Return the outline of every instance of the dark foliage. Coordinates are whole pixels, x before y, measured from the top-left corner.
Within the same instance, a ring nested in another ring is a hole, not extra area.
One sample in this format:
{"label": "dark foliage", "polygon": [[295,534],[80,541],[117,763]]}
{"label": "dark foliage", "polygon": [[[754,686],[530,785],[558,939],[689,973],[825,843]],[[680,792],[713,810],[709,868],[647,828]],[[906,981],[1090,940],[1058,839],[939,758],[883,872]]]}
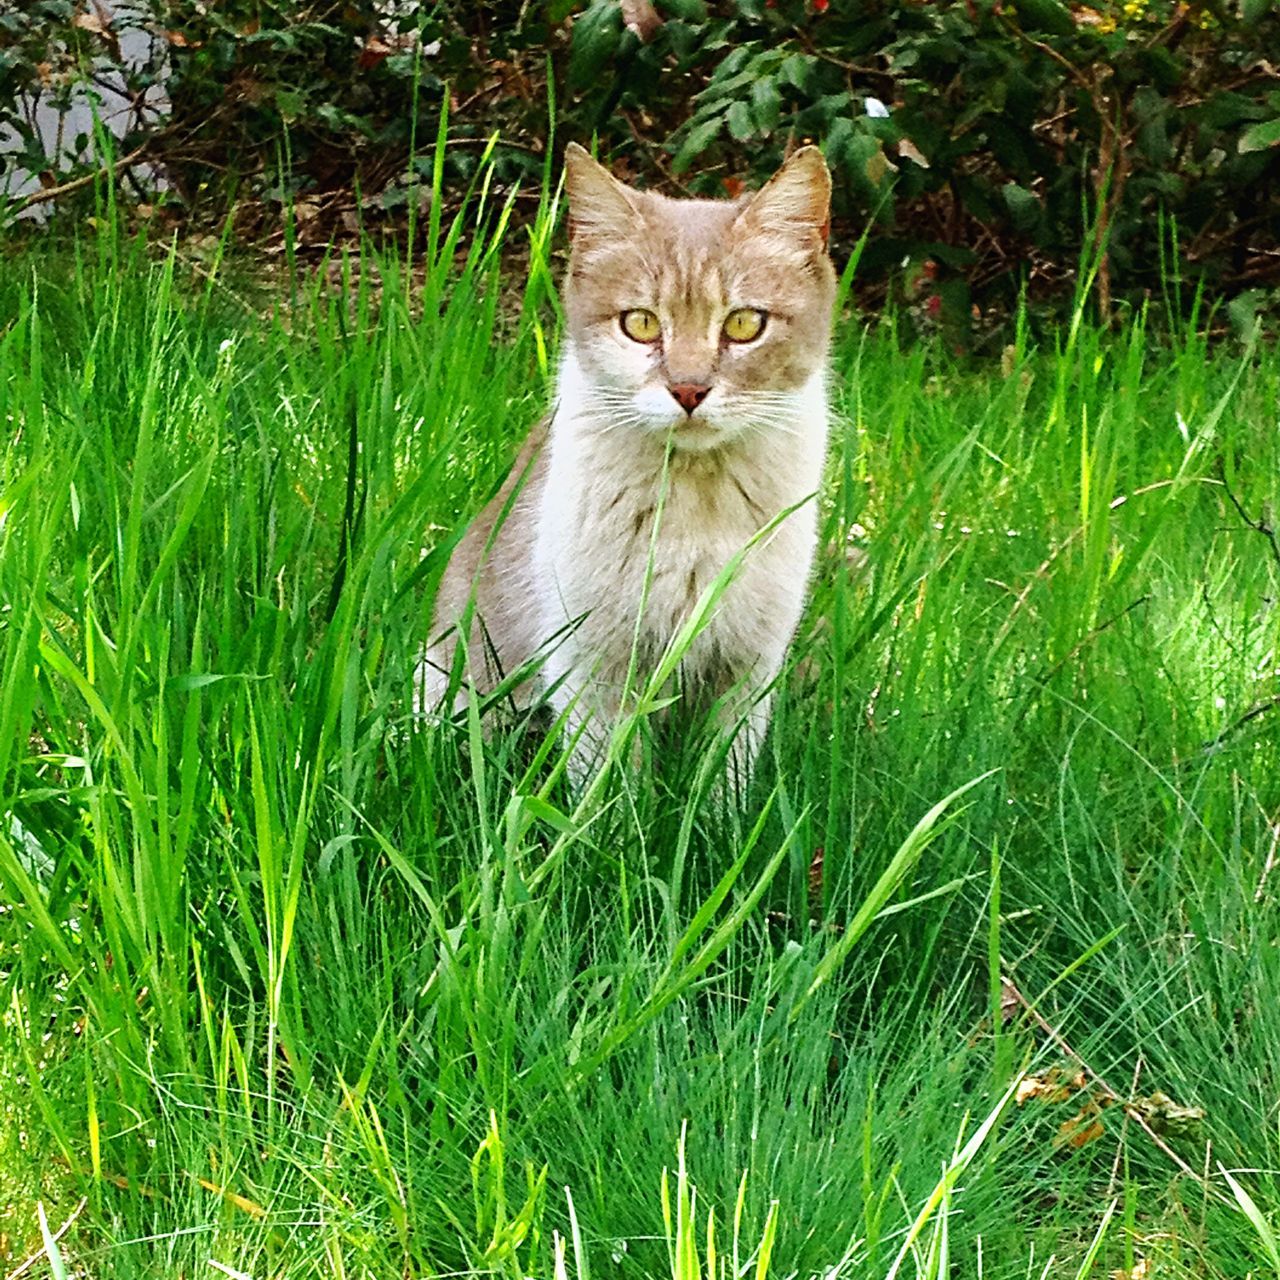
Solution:
{"label": "dark foliage", "polygon": [[[944,325],[967,329],[976,304],[1007,303],[1025,285],[1036,298],[1067,294],[1092,228],[1108,233],[1097,286],[1101,308],[1163,288],[1174,278],[1236,300],[1237,317],[1274,300],[1280,274],[1280,13],[1276,0],[1099,0],[1095,7],[1050,0],[722,0],[538,0],[420,5],[403,0],[218,0],[0,0],[0,121],[18,142],[6,160],[57,184],[96,164],[86,138],[61,138],[60,154],[32,125],[31,102],[64,103],[93,84],[115,83],[133,106],[120,154],[141,152],[165,181],[171,217],[217,217],[237,200],[246,231],[270,223],[272,207],[300,200],[344,214],[347,227],[397,215],[416,193],[448,95],[447,189],[469,181],[493,132],[497,187],[539,184],[553,118],[557,142],[596,137],[619,171],[672,190],[724,195],[758,179],[801,139],[820,141],[837,176],[835,240],[846,250],[867,225],[873,228],[861,269],[868,280],[896,274],[902,291]],[[146,31],[146,56],[125,57],[123,37]],[[327,239],[340,223],[320,218],[312,234]]]}

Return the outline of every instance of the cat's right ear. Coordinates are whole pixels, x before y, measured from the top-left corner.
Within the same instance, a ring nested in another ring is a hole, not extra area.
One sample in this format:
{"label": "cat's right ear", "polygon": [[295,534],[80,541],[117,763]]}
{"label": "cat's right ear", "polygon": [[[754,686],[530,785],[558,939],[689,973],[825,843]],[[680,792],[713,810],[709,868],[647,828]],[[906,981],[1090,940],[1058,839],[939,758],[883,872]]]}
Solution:
{"label": "cat's right ear", "polygon": [[569,143],[565,155],[565,186],[568,202],[571,240],[588,233],[618,236],[630,235],[634,231],[639,215],[628,188],[616,179],[583,148],[575,143]]}
{"label": "cat's right ear", "polygon": [[821,151],[815,146],[807,145],[796,151],[758,192],[750,197],[742,217],[761,229],[789,234],[816,235],[825,250],[828,239],[830,220],[831,177]]}

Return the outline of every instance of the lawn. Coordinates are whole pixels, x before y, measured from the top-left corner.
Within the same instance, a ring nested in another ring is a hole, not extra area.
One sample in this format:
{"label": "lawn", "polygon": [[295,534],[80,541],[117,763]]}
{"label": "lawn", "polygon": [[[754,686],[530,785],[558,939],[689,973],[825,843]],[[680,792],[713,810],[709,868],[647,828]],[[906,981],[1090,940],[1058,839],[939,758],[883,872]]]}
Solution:
{"label": "lawn", "polygon": [[[962,359],[845,306],[832,365],[837,417],[814,594],[750,794],[727,798],[704,742],[654,745],[644,704],[624,724],[603,774],[583,793],[565,784],[561,743],[536,717],[482,735],[480,709],[415,730],[409,682],[449,537],[493,489],[548,398],[557,338],[548,217],[519,232],[475,211],[418,228],[407,272],[389,252],[241,278],[211,244],[170,252],[104,230],[71,248],[12,251],[0,279],[0,1274],[170,1277],[695,1276],[1263,1277],[1280,1268],[1280,742],[1280,543],[1280,355],[1201,335],[1216,319],[1159,301],[1104,334],[1082,312],[1056,332],[1021,322],[1002,355]],[[533,268],[503,271],[504,237]]]}

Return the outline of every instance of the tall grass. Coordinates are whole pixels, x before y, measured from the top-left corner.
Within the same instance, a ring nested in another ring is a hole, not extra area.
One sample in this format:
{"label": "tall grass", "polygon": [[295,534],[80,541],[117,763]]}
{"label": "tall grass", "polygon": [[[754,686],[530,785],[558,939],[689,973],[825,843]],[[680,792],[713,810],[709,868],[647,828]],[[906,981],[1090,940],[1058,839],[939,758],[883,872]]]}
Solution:
{"label": "tall grass", "polygon": [[[1277,550],[1267,531],[1280,486],[1280,364],[1271,350],[1211,348],[1192,329],[1156,337],[1145,313],[1110,335],[1079,319],[1058,338],[1020,325],[1002,372],[899,341],[892,324],[843,319],[834,361],[838,418],[815,593],[751,793],[728,806],[695,740],[650,772],[618,762],[585,797],[564,784],[562,744],[532,717],[486,739],[476,714],[415,730],[410,679],[443,557],[546,405],[555,344],[553,191],[532,226],[515,232],[481,181],[456,219],[433,209],[411,260],[372,247],[314,268],[295,259],[279,285],[114,234],[10,260],[0,288],[0,695],[0,1260],[108,1275],[274,1275],[784,1275],[1096,1275],[1154,1257],[1170,1273],[1264,1274],[1280,1217],[1280,1006]],[[1101,1132],[1075,1144],[1094,1089],[1015,1106],[1007,1096],[1022,1069],[1073,1076],[1079,1060],[1134,1104],[1162,1093],[1205,1116],[1166,1137],[1190,1177],[1119,1104],[1098,1111]],[[504,246],[530,262],[524,294],[500,267]]]}

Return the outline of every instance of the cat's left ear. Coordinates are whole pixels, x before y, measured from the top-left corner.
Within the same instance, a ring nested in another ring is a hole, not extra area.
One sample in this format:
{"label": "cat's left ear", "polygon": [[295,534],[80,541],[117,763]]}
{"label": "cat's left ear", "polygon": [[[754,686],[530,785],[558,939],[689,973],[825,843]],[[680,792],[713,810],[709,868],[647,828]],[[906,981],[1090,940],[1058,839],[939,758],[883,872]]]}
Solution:
{"label": "cat's left ear", "polygon": [[829,235],[831,184],[830,174],[820,149],[809,144],[797,150],[761,189],[750,198],[741,217],[763,229],[786,232],[817,233],[825,249]]}

